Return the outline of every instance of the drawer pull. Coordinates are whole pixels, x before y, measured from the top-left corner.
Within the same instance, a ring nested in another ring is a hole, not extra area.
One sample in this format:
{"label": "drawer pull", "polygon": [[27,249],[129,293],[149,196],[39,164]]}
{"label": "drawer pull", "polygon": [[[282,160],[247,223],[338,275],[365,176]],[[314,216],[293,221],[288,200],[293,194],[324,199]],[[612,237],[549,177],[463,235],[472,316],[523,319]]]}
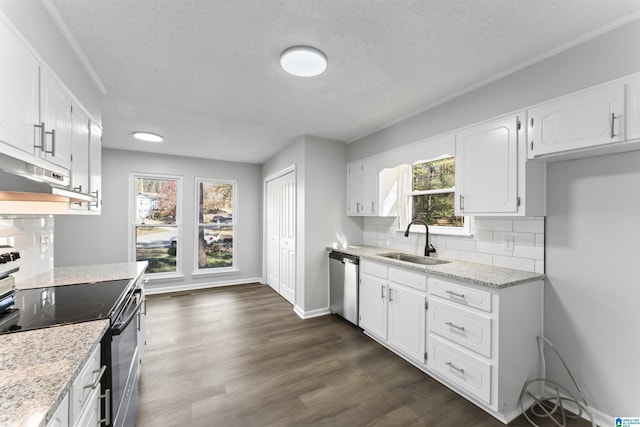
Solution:
{"label": "drawer pull", "polygon": [[92,373],[97,373],[98,375],[94,383],[90,384],[84,386],[85,389],[88,388],[94,389],[98,387],[107,367],[106,365],[103,365],[101,369],[99,371],[95,371]]}
{"label": "drawer pull", "polygon": [[466,331],[465,330],[464,326],[459,326],[450,322],[446,322],[446,325],[450,327],[458,330],[462,332]]}
{"label": "drawer pull", "polygon": [[462,294],[454,292],[450,290],[447,290],[446,293],[453,297],[462,298],[460,299],[465,299],[465,294]]}
{"label": "drawer pull", "polygon": [[445,364],[448,366],[461,374],[464,374],[464,369],[456,366],[451,362],[446,362]]}

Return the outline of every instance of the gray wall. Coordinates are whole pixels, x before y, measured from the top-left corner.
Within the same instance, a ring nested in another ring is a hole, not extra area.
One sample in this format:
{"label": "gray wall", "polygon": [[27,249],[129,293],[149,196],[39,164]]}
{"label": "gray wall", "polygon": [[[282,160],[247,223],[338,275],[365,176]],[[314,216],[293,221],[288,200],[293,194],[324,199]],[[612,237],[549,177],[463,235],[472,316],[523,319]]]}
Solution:
{"label": "gray wall", "polygon": [[[640,216],[640,151],[551,164],[548,168],[548,203],[546,250],[548,279],[545,290],[545,334],[556,346],[569,365],[574,375],[580,379],[593,406],[613,416],[637,413],[640,406],[640,368],[638,364],[640,357],[640,294],[638,261],[640,236],[639,220]],[[563,384],[571,384],[557,362],[549,365],[549,376],[561,379]]]}
{"label": "gray wall", "polygon": [[64,83],[97,123],[102,123],[101,106],[101,94],[54,22],[42,2],[34,0],[0,0],[0,10],[20,32],[38,53],[44,61]]}
{"label": "gray wall", "polygon": [[[637,363],[640,352],[638,341],[638,294],[637,243],[639,237],[637,223],[640,206],[637,195],[640,158],[637,153],[555,164],[550,167],[547,186],[549,219],[546,240],[546,272],[549,280],[546,285],[545,332],[558,347],[566,361],[590,396],[592,407],[612,417],[637,412],[640,395],[637,385],[640,378]],[[623,26],[420,114],[349,144],[348,159],[352,161],[515,110],[612,79],[640,71],[640,57],[637,53],[640,36],[640,19]],[[549,377],[568,384],[557,359],[549,358]],[[590,186],[603,192],[588,191]]]}
{"label": "gray wall", "polygon": [[350,244],[360,244],[362,240],[362,219],[346,217],[346,145],[342,142],[307,136],[303,136],[263,164],[262,173],[264,179],[292,165],[296,165],[297,219],[297,233],[296,252],[298,269],[296,273],[296,311],[303,316],[311,316],[326,311],[328,307],[328,266],[326,247],[338,242],[336,232],[342,232]]}
{"label": "gray wall", "polygon": [[[184,279],[150,283],[149,290],[188,285],[221,284],[256,280],[262,277],[262,185],[259,165],[107,149],[103,149],[103,208],[101,216],[88,216],[72,215],[55,217],[55,266],[62,266],[96,264],[128,261],[129,243],[128,239],[130,223],[128,215],[130,202],[129,177],[130,172],[177,175],[182,177],[182,211],[183,217],[182,242],[182,264]],[[234,219],[236,223],[236,261],[241,273],[192,277],[195,255],[196,222],[195,205],[195,177],[231,180],[237,180],[237,191],[238,199],[235,206]]]}

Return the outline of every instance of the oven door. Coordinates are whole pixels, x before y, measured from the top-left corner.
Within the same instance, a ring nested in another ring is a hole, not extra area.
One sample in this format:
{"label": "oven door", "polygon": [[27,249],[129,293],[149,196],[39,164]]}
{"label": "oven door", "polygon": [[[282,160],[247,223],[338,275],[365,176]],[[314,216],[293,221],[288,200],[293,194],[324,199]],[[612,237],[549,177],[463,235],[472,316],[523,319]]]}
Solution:
{"label": "oven door", "polygon": [[[117,427],[134,425],[137,418],[138,406],[137,386],[139,365],[138,340],[138,329],[139,315],[142,303],[142,295],[137,289],[127,301],[125,307],[120,313],[112,325],[111,330],[112,339],[110,352],[111,360],[112,403],[113,425]],[[133,419],[133,425],[129,421]]]}

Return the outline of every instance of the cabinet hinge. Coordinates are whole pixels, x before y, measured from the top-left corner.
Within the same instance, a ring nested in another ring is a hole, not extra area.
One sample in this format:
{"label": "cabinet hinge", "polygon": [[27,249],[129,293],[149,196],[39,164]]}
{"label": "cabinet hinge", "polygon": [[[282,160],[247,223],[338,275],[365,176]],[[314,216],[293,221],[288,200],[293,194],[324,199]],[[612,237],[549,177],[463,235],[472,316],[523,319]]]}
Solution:
{"label": "cabinet hinge", "polygon": [[517,197],[517,206],[519,207],[521,204],[521,198],[519,197]]}
{"label": "cabinet hinge", "polygon": [[70,161],[73,162],[73,156],[71,153],[70,157]]}
{"label": "cabinet hinge", "polygon": [[428,310],[428,301],[425,301],[425,310]]}
{"label": "cabinet hinge", "polygon": [[531,117],[530,122],[530,127],[533,128],[534,126],[534,119],[535,118]]}
{"label": "cabinet hinge", "polygon": [[517,130],[521,130],[521,122],[518,118],[517,123]]}
{"label": "cabinet hinge", "polygon": [[70,108],[70,112],[73,113],[73,107],[71,104]]}
{"label": "cabinet hinge", "polygon": [[427,361],[428,359],[428,353],[426,352],[424,352],[424,360]]}

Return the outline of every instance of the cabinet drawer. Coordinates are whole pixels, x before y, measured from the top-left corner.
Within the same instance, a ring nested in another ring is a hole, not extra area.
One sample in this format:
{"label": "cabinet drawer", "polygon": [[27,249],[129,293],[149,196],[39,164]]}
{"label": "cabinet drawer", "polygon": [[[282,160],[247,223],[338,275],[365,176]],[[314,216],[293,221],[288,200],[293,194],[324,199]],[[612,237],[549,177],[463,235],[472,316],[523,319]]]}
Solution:
{"label": "cabinet drawer", "polygon": [[388,269],[386,265],[376,263],[365,260],[361,260],[360,265],[360,272],[368,274],[385,279],[387,279],[387,271]]}
{"label": "cabinet drawer", "polygon": [[491,318],[486,317],[445,302],[431,299],[429,309],[429,327],[431,331],[480,354],[487,357],[491,357]]}
{"label": "cabinet drawer", "polygon": [[479,309],[488,312],[492,312],[491,296],[491,292],[478,290],[467,287],[454,284],[440,279],[430,278],[430,293],[444,298],[450,301],[465,305],[470,307]]}
{"label": "cabinet drawer", "polygon": [[390,281],[404,285],[426,292],[427,288],[427,280],[424,274],[410,272],[408,271],[395,268],[389,268],[389,279]]}
{"label": "cabinet drawer", "polygon": [[[77,377],[72,384],[70,392],[70,421],[73,426],[76,420],[80,415],[86,402],[94,390],[93,385],[100,380],[100,346],[97,346],[91,354]],[[96,388],[100,388],[99,384]]]}
{"label": "cabinet drawer", "polygon": [[461,389],[491,405],[491,365],[454,347],[435,335],[429,334],[429,367],[442,376]]}

